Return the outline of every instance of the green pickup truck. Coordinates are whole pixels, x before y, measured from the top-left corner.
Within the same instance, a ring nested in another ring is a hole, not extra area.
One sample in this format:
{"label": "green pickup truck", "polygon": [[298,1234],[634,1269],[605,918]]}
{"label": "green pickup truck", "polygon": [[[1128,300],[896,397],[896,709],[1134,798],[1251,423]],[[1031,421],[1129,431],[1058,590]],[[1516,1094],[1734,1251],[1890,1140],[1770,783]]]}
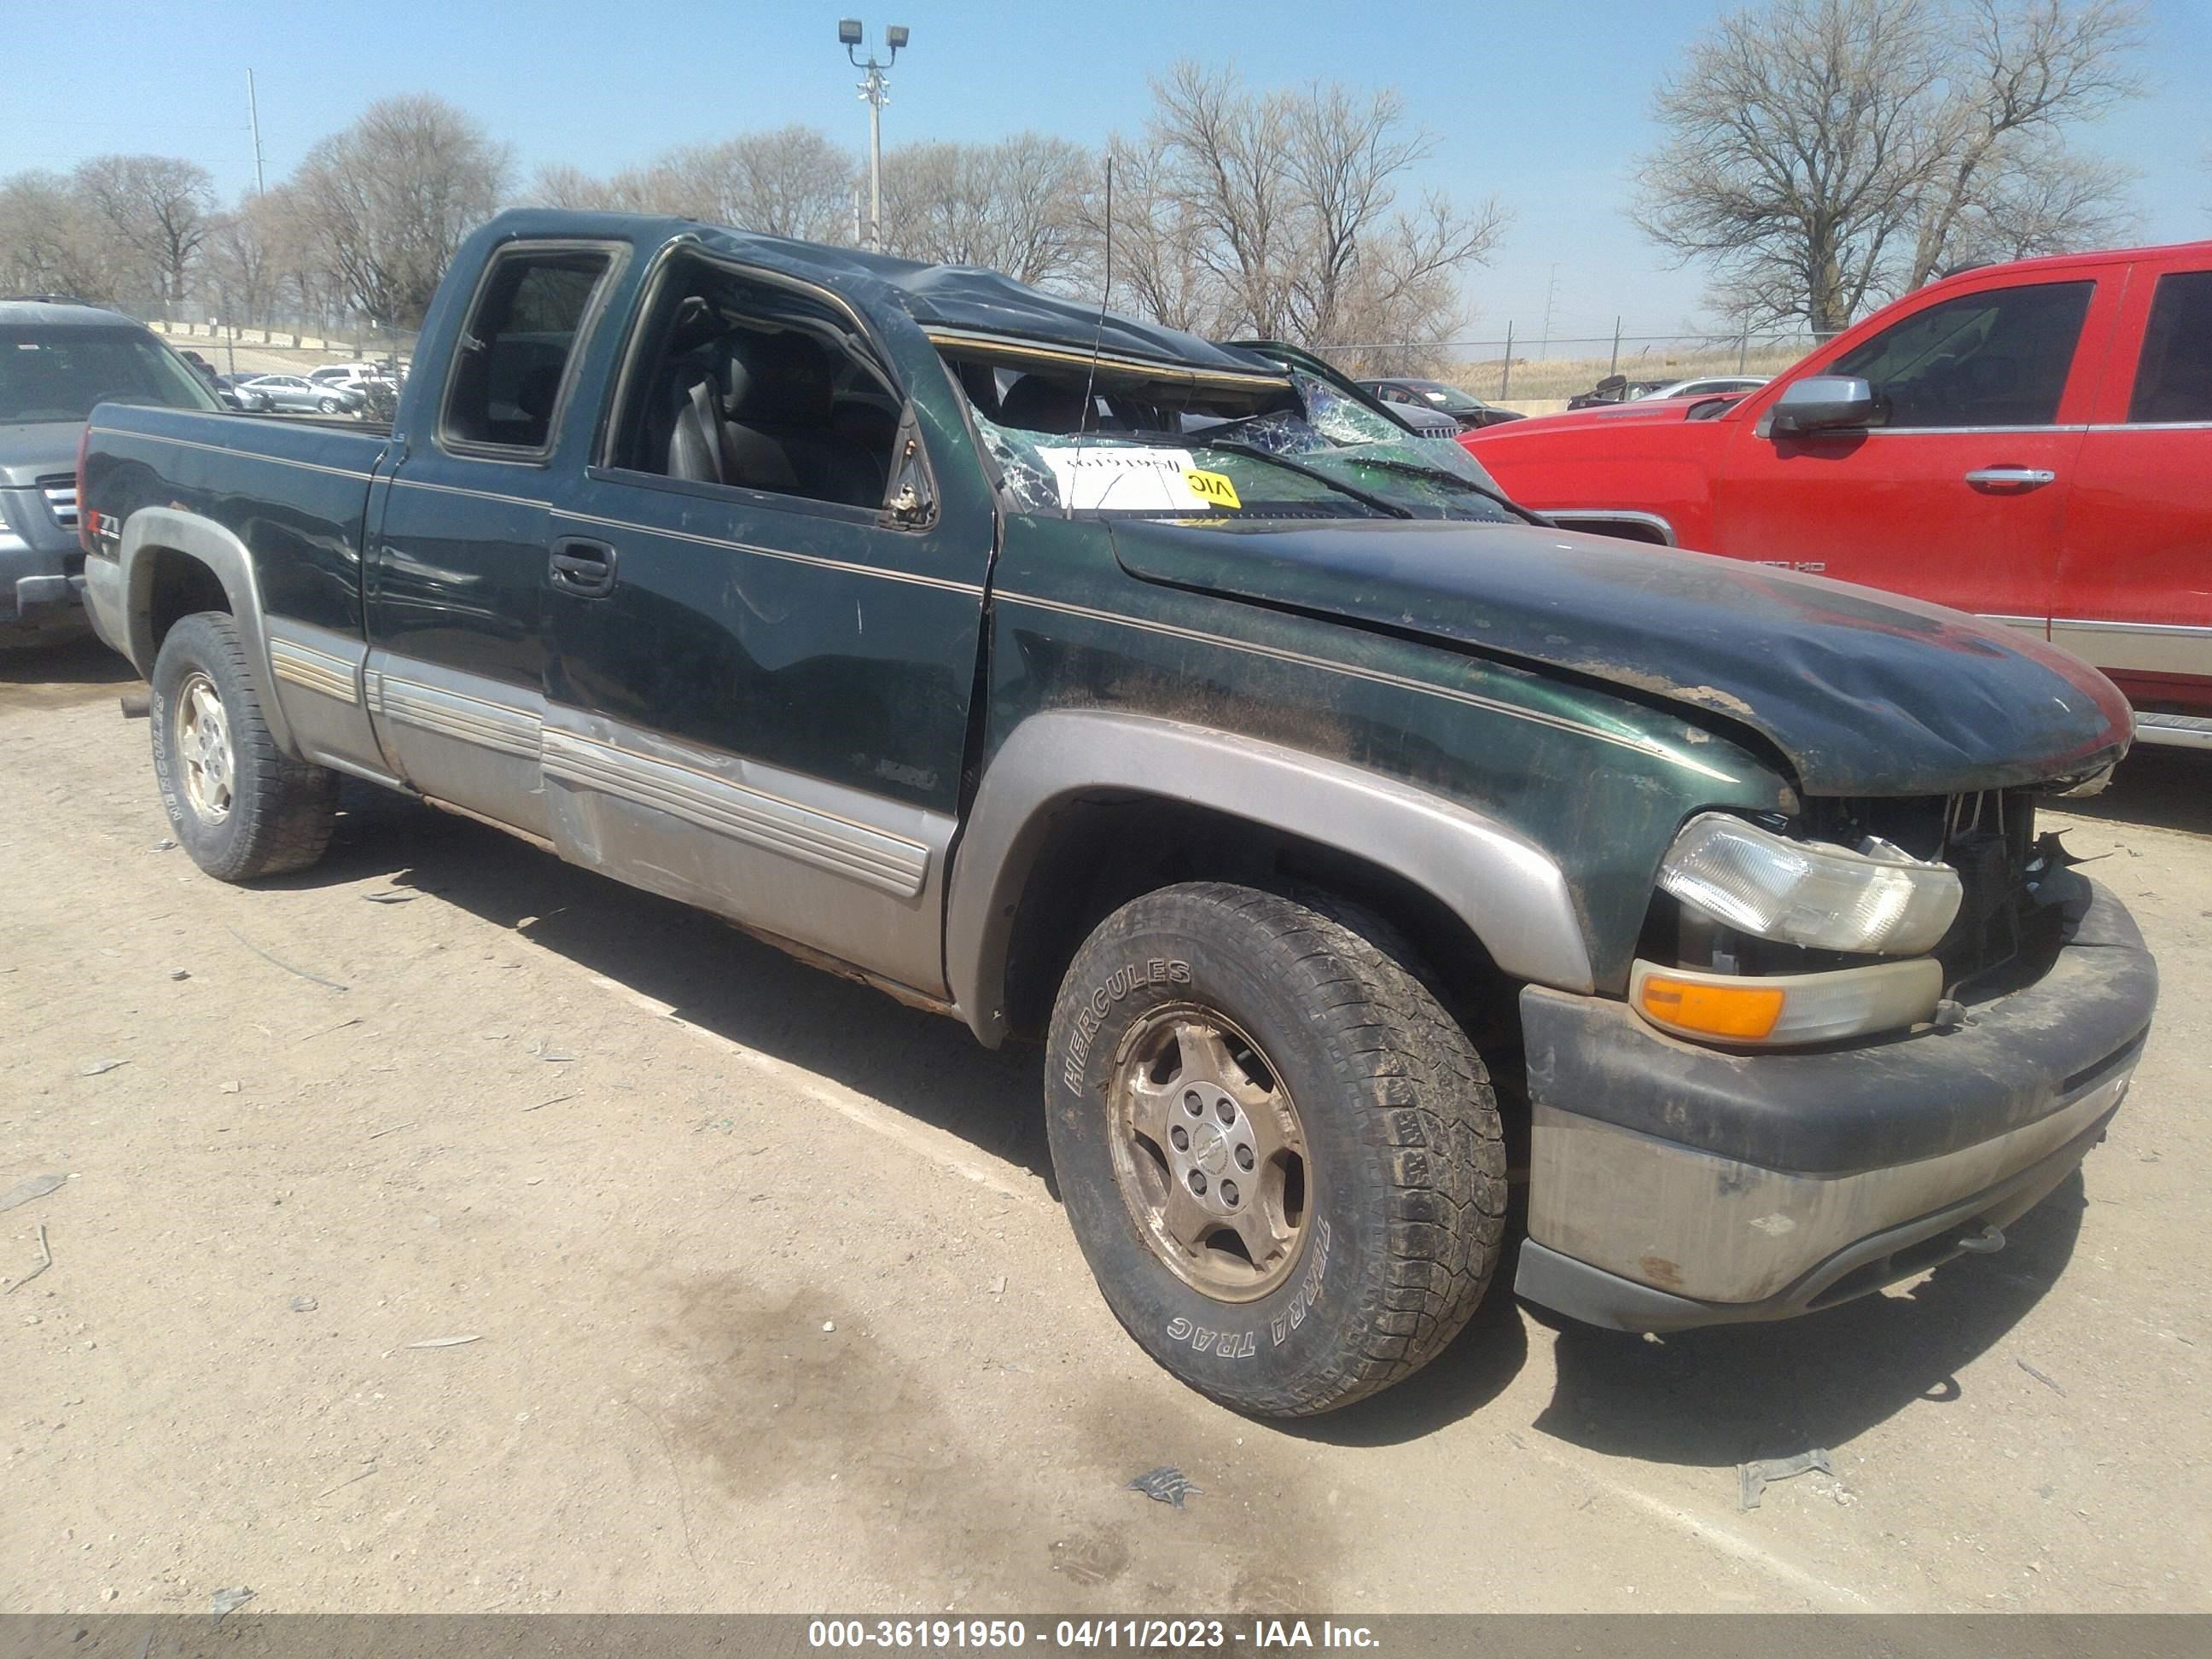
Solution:
{"label": "green pickup truck", "polygon": [[963,1021],[984,1044],[1040,1036],[1048,1131],[1064,1207],[1105,1298],[1139,1345],[1194,1388],[1255,1414],[1320,1413],[1399,1381],[1438,1353],[1486,1294],[1505,1248],[1509,1192],[1526,1180],[1516,1291],[1572,1318],[1643,1331],[1805,1313],[2003,1241],[2003,1229],[2075,1169],[2120,1103],[2152,1018],[2156,972],[2128,915],[2035,828],[2039,797],[2094,786],[2125,750],[2130,711],[2109,682],[2069,655],[1961,615],[1786,572],[1566,532],[1512,505],[1462,451],[1420,441],[1328,367],[1288,347],[1214,344],[1037,293],[999,277],[661,219],[528,210],[502,216],[467,243],[443,283],[392,427],[102,405],[80,465],[88,610],[151,683],[154,767],[176,837],[208,873],[238,882],[312,864],[327,843],[341,775],[417,794],[619,879],[714,910],[803,957]]}

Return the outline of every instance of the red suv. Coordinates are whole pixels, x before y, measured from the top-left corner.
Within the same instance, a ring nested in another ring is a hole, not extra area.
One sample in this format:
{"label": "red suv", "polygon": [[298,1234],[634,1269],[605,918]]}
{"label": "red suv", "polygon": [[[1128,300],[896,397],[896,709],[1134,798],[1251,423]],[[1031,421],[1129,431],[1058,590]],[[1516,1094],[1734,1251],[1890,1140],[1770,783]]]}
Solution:
{"label": "red suv", "polygon": [[2064,646],[2109,673],[2136,704],[2140,739],[2212,748],[2212,240],[2183,246],[2036,259],[1964,272],[1908,295],[1849,331],[1758,391],[1740,398],[1632,404],[1468,432],[1462,441],[1516,501],[1578,527],[1678,544],[1893,590],[1997,619]]}

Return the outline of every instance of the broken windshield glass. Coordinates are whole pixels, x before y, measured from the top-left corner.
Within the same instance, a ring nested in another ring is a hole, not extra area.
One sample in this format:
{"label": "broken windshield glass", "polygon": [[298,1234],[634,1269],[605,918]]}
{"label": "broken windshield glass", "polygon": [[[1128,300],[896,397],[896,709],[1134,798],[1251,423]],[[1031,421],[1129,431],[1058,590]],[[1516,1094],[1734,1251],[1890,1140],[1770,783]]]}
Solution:
{"label": "broken windshield glass", "polygon": [[1095,398],[1085,423],[1118,428],[1050,433],[994,422],[977,410],[975,422],[1017,510],[1035,513],[1126,514],[1189,518],[1439,517],[1521,522],[1486,473],[1458,445],[1420,439],[1312,374],[1293,369],[1289,378],[1294,406],[1238,417],[1193,408],[1147,410],[1127,396]]}

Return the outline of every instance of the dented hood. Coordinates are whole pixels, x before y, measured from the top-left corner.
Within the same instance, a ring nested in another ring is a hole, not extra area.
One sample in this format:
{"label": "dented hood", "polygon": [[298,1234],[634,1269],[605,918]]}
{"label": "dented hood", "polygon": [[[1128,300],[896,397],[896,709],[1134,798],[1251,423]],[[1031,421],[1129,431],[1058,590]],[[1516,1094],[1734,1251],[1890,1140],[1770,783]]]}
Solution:
{"label": "dented hood", "polygon": [[1701,711],[1760,734],[1790,763],[1806,793],[1822,795],[1938,793],[2024,784],[2091,772],[2124,753],[2132,726],[2125,699],[2097,670],[2046,644],[1969,616],[1874,590],[1712,556],[1543,528],[1428,520],[1272,524],[1222,520],[1206,522],[1121,520],[1111,526],[1119,562],[1133,577],[1445,642],[1496,659],[1568,672]]}

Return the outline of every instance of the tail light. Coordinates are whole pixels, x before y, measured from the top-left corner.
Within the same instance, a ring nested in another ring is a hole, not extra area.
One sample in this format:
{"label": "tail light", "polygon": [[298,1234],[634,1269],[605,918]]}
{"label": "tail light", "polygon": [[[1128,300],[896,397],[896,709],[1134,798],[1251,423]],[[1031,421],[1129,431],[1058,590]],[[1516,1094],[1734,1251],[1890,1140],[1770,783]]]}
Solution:
{"label": "tail light", "polygon": [[91,428],[88,422],[80,436],[76,465],[77,515],[77,537],[82,550],[89,555],[94,551],[93,527],[94,517],[88,504],[87,490],[86,462]]}

